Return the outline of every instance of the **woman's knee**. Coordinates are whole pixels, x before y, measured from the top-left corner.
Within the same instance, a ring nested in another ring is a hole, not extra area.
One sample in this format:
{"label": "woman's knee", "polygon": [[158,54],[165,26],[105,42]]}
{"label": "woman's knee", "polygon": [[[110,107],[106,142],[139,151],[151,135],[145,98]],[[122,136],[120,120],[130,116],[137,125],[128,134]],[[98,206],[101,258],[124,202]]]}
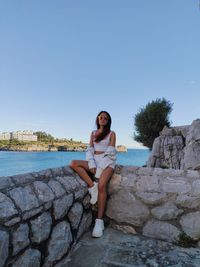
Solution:
{"label": "woman's knee", "polygon": [[73,160],[71,161],[69,166],[73,169],[75,169],[78,165],[76,160]]}

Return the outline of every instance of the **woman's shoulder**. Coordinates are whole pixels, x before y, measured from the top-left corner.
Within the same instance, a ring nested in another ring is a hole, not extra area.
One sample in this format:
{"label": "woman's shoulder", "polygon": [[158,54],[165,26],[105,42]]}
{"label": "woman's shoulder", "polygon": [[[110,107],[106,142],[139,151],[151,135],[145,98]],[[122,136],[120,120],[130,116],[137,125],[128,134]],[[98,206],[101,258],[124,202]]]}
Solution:
{"label": "woman's shoulder", "polygon": [[116,136],[116,133],[115,132],[111,130],[110,133],[110,135]]}

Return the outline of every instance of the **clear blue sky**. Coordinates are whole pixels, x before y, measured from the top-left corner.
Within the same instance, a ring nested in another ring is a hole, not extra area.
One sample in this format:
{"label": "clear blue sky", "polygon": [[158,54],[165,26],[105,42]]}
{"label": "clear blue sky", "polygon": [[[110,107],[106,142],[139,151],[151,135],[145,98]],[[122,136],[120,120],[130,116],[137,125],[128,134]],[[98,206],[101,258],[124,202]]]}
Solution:
{"label": "clear blue sky", "polygon": [[138,146],[132,139],[134,128],[134,117],[137,112],[150,101],[164,97],[173,103],[173,110],[170,116],[173,126],[191,124],[193,120],[200,117],[200,13],[198,0],[119,0],[57,0],[22,0],[18,1],[0,0],[0,132],[22,130],[41,130],[60,138],[70,138],[87,142],[91,131],[95,126],[95,119],[98,112],[106,109],[111,115],[113,120],[112,129],[117,133],[117,144],[123,144],[132,147]]}

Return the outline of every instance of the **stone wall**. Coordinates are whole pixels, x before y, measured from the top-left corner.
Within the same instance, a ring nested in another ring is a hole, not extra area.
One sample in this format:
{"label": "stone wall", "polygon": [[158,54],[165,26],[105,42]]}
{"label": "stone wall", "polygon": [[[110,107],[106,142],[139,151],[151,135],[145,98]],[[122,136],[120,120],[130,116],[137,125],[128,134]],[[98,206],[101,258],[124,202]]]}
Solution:
{"label": "stone wall", "polygon": [[[53,266],[60,267],[67,259],[70,249],[79,239],[83,233],[92,226],[92,210],[89,202],[90,198],[86,184],[67,166],[62,168],[53,169],[27,174],[8,177],[0,177],[0,266],[29,267],[46,267]],[[129,233],[138,233],[150,237],[177,243],[179,242],[183,233],[197,243],[200,239],[200,172],[192,170],[180,170],[144,167],[124,166],[117,165],[108,187],[108,199],[105,220],[113,227]]]}
{"label": "stone wall", "polygon": [[170,128],[166,127],[161,131],[160,136],[155,139],[152,149],[150,157],[147,164],[150,167],[175,168],[173,169],[186,169],[199,170],[200,168],[200,119],[195,119],[191,125]]}
{"label": "stone wall", "polygon": [[149,237],[155,238],[172,242],[177,242],[181,241],[181,233],[190,238],[198,243],[200,239],[200,172],[191,170],[180,170],[142,167],[124,166],[118,167],[109,184],[109,199],[106,214],[111,221],[111,226],[129,233],[139,233]]}
{"label": "stone wall", "polygon": [[0,177],[0,266],[26,267],[53,266],[58,266],[68,253],[71,247],[91,225],[92,221],[92,215],[89,202],[90,198],[88,192],[86,184],[68,167],[62,167],[64,168],[50,169],[44,171],[9,177]]}

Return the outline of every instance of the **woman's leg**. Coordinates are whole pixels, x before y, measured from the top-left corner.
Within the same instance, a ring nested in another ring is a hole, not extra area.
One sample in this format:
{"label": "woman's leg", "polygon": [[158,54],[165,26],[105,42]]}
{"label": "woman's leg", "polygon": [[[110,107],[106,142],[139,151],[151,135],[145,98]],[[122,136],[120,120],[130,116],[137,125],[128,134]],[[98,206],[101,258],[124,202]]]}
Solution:
{"label": "woman's leg", "polygon": [[89,169],[88,162],[84,160],[72,160],[69,166],[76,172],[77,172],[82,179],[87,183],[89,187],[92,187],[94,185],[93,181],[88,174],[87,171],[89,172],[90,171]]}
{"label": "woman's leg", "polygon": [[106,167],[108,168],[104,169],[99,179],[98,188],[98,219],[102,219],[104,214],[106,203],[107,195],[106,188],[107,184],[112,176],[114,169],[110,167]]}

